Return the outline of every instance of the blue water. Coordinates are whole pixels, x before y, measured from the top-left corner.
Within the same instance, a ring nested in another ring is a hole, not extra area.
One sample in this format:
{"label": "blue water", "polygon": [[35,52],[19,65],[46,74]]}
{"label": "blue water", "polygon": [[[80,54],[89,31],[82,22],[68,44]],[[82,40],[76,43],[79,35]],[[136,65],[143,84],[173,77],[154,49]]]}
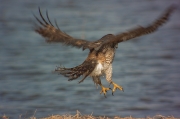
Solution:
{"label": "blue water", "polygon": [[[81,79],[70,82],[63,76],[52,73],[56,66],[63,65],[67,67],[73,67],[82,63],[87,56],[88,50],[83,51],[79,49],[64,46],[60,44],[47,44],[44,39],[33,31],[35,18],[34,19],[32,12],[38,16],[38,6],[40,6],[44,16],[47,9],[52,20],[56,19],[61,29],[72,36],[79,38],[84,38],[90,40],[96,40],[109,33],[116,34],[140,25],[147,25],[157,18],[169,5],[174,4],[180,5],[180,0],[174,0],[124,0],[105,0],[101,1],[91,0],[70,0],[66,1],[52,0],[25,1],[25,0],[6,0],[0,2],[0,95],[0,116],[5,114],[12,119],[16,119],[20,117],[26,118],[31,116],[42,117],[58,114],[75,114],[77,109],[83,114],[92,114],[95,116],[126,116],[141,117],[152,116],[159,114],[166,116],[171,115],[175,117],[180,117],[180,26],[180,7],[173,13],[169,21],[155,33],[138,38],[119,44],[113,64],[113,81],[124,87],[124,92],[118,91],[112,97],[111,92],[107,92],[107,98],[99,94],[100,88],[97,89],[89,77],[82,84],[77,83]],[[102,77],[102,81],[105,86],[109,86],[104,77]]]}

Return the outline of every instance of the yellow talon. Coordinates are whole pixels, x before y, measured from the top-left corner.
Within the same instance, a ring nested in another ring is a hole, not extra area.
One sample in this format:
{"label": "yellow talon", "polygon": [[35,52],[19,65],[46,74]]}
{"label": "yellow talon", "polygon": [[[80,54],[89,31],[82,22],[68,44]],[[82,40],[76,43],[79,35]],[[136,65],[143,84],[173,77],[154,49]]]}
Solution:
{"label": "yellow talon", "polygon": [[117,89],[118,89],[124,92],[124,91],[123,87],[122,87],[117,84],[113,82],[112,81],[113,87],[114,85],[112,92],[112,96],[113,94],[116,90]]}
{"label": "yellow talon", "polygon": [[109,90],[111,90],[111,88],[107,88],[102,85],[101,84],[101,89],[102,87],[100,94],[104,93],[105,98],[106,96],[106,92]]}

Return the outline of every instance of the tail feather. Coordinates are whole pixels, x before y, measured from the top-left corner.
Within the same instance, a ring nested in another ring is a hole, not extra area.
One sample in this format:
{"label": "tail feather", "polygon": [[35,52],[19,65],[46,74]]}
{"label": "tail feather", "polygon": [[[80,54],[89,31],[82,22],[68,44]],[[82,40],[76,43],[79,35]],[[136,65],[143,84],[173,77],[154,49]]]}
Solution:
{"label": "tail feather", "polygon": [[96,65],[97,64],[95,60],[87,60],[85,61],[80,65],[72,68],[58,67],[55,69],[55,73],[56,72],[64,76],[69,78],[68,81],[74,80],[78,78],[82,75],[84,75],[84,78],[79,82],[82,82],[94,69]]}

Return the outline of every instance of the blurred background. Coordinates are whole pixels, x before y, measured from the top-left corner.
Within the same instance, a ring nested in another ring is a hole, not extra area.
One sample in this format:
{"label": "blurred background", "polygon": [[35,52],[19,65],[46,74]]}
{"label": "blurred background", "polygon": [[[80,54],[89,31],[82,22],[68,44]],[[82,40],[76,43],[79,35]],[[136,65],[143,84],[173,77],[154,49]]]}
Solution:
{"label": "blurred background", "polygon": [[[150,24],[162,14],[166,8],[172,4],[180,5],[180,0],[110,0],[85,0],[39,0],[35,1],[21,0],[1,0],[0,7],[0,98],[0,116],[5,114],[12,119],[18,119],[20,116],[24,118],[32,116],[41,117],[58,114],[75,114],[77,109],[83,114],[92,114],[95,116],[126,116],[141,117],[152,116],[159,114],[166,116],[172,115],[175,117],[180,117],[180,62],[180,7],[175,11],[168,22],[155,33],[138,38],[125,42],[119,44],[113,64],[113,80],[124,88],[124,92],[117,90],[113,97],[109,91],[106,98],[99,94],[100,88],[97,89],[93,83],[91,78],[87,78],[83,83],[78,84],[79,79],[69,82],[66,78],[61,75],[51,73],[57,66],[62,65],[66,67],[73,67],[82,63],[87,56],[88,50],[83,51],[79,49],[64,46],[60,44],[46,43],[44,38],[34,32],[36,19],[33,17],[33,13],[39,17],[38,6],[40,7],[43,14],[48,10],[50,18],[52,22],[56,19],[61,30],[77,38],[82,38],[90,40],[96,40],[109,33],[115,34],[126,31],[140,25],[146,26]],[[105,86],[109,86],[104,77],[102,77],[102,82]]]}

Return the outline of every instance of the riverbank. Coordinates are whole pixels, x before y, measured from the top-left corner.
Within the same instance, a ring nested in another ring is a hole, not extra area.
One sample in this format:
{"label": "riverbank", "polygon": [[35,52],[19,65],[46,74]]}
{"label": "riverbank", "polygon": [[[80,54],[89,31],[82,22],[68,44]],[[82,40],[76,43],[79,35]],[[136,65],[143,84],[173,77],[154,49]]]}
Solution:
{"label": "riverbank", "polygon": [[[126,117],[121,117],[117,116],[111,117],[103,116],[99,116],[95,117],[97,116],[87,115],[79,115],[75,114],[77,115],[54,115],[49,117],[43,118],[40,119],[180,119],[180,118],[176,118],[172,116],[170,116],[166,117],[161,115],[157,115],[153,117],[138,118],[130,117],[132,116]],[[34,117],[35,118],[29,118],[32,119],[38,119]]]}
{"label": "riverbank", "polygon": [[[145,117],[135,118],[130,116],[128,117],[124,117],[116,116],[112,117],[104,116],[93,116],[93,114],[87,115],[85,115],[81,114],[78,110],[77,113],[74,115],[69,114],[61,115],[50,115],[52,116],[41,118],[37,118],[34,114],[32,117],[28,118],[25,119],[180,119],[180,118],[178,118],[171,116],[155,115],[156,116],[150,117],[149,116]],[[2,119],[11,119],[11,118],[5,115],[0,118]],[[21,117],[18,119],[23,119],[25,118],[21,118]]]}

